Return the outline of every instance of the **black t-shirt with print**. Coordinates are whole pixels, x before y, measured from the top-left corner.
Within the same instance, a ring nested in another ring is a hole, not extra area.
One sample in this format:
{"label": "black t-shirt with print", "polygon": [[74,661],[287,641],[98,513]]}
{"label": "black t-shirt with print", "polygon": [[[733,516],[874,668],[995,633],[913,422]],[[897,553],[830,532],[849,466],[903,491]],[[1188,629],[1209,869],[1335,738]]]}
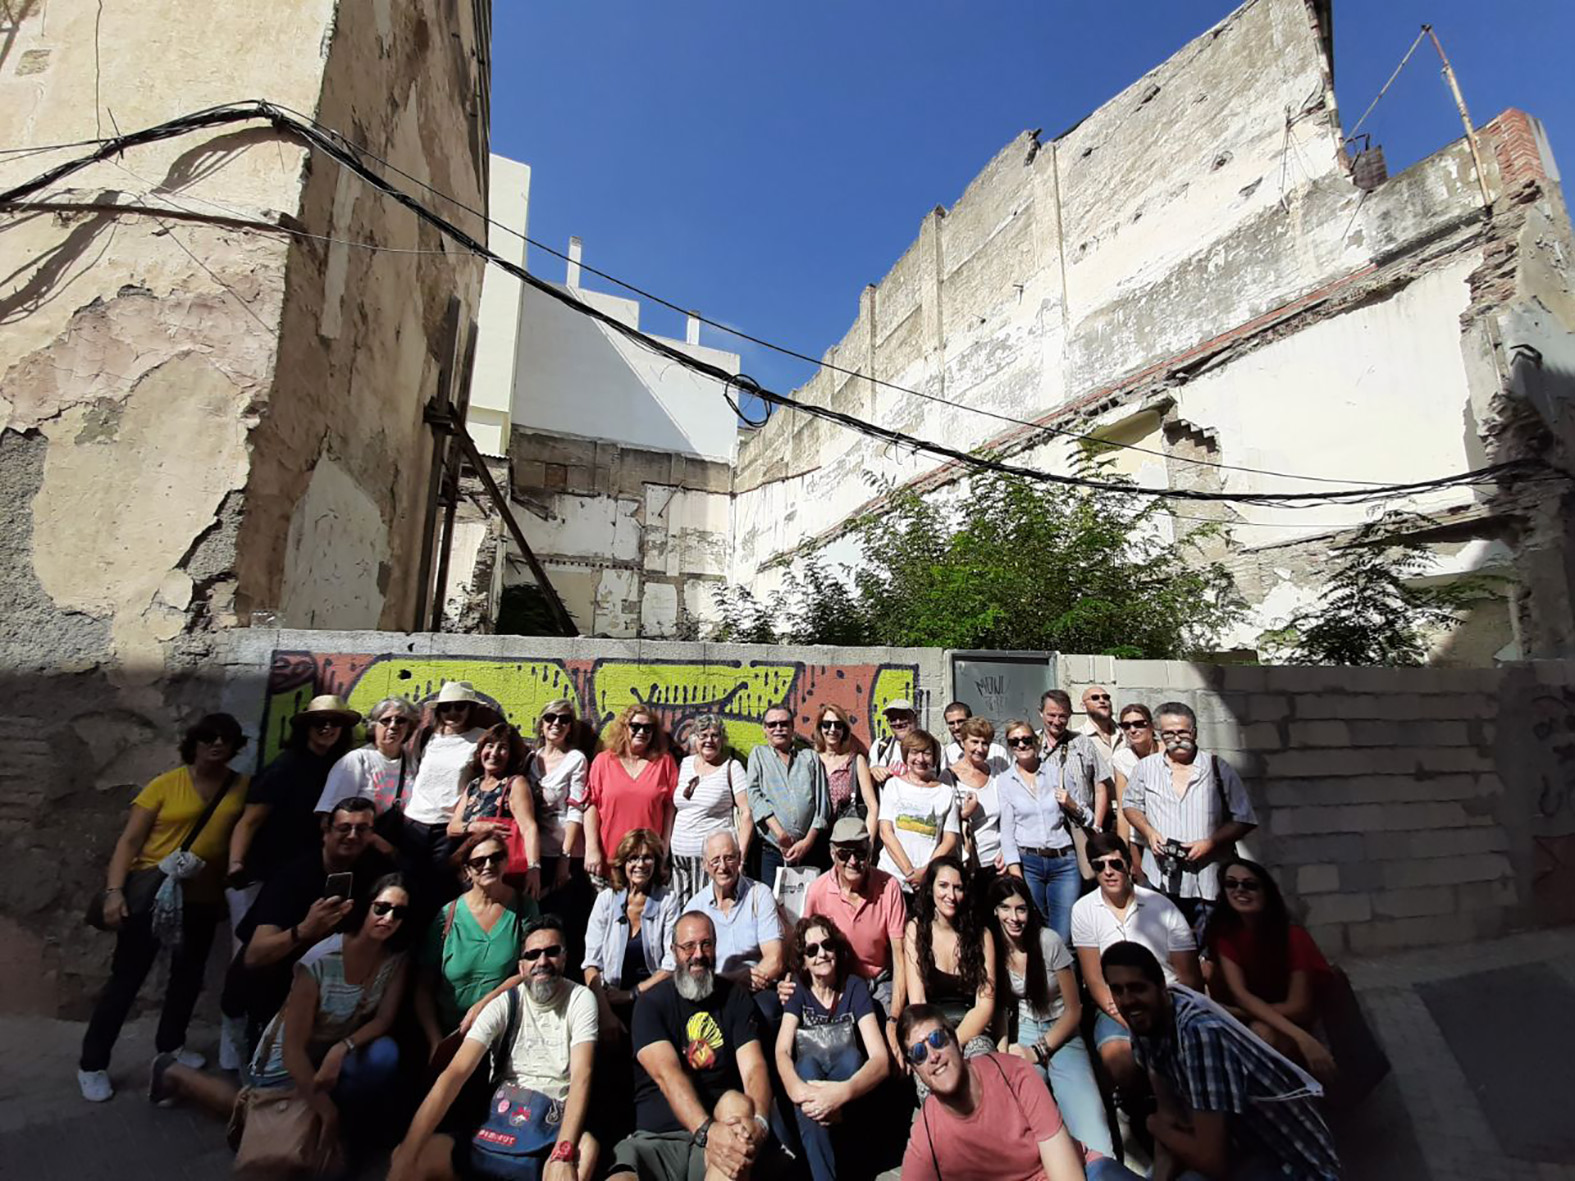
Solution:
{"label": "black t-shirt with print", "polygon": [[[738,1049],[749,1042],[760,1042],[755,1006],[748,992],[718,976],[712,994],[701,1003],[682,999],[671,979],[665,980],[642,996],[634,1008],[631,1033],[636,1056],[643,1047],[665,1041],[672,1045],[705,1110],[709,1113],[727,1090],[743,1090],[736,1057]],[[642,1131],[668,1132],[685,1130],[655,1082],[637,1059],[634,1065],[635,1126]]]}

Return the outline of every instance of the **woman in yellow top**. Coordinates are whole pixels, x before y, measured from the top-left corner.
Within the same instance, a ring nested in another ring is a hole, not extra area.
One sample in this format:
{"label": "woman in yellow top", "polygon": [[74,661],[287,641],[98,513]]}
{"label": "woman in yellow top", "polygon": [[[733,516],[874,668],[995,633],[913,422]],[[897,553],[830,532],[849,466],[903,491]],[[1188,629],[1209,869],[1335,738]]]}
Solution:
{"label": "woman in yellow top", "polygon": [[223,875],[229,859],[231,837],[244,806],[249,777],[232,772],[227,764],[247,743],[238,721],[226,713],[209,714],[189,729],[179,747],[183,766],[155,778],[137,795],[109,863],[102,907],[105,926],[118,933],[109,981],[99,999],[84,1038],[78,1074],[82,1096],[100,1103],[114,1094],[107,1071],[114,1044],[138,992],[158,954],[161,940],[153,933],[152,914],[157,874],[143,874],[180,849],[196,829],[189,851],[202,861],[204,868],[181,883],[183,896],[181,938],[172,952],[167,989],[155,1041],[157,1053],[174,1053],[182,1063],[199,1069],[205,1060],[183,1046],[218,922],[224,917]]}

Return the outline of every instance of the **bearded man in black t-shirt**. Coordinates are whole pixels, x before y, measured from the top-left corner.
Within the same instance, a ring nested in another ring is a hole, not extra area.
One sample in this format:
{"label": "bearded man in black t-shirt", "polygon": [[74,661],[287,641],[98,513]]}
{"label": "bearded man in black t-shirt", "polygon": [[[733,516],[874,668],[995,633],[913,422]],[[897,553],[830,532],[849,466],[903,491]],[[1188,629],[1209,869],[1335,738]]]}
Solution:
{"label": "bearded man in black t-shirt", "polygon": [[642,1181],[698,1181],[709,1169],[732,1179],[766,1179],[784,1174],[789,1163],[767,1123],[773,1096],[751,995],[715,973],[717,933],[709,916],[699,912],[682,915],[675,927],[672,942],[677,971],[643,995],[633,1013],[635,1132],[617,1145],[609,1178],[636,1176]]}

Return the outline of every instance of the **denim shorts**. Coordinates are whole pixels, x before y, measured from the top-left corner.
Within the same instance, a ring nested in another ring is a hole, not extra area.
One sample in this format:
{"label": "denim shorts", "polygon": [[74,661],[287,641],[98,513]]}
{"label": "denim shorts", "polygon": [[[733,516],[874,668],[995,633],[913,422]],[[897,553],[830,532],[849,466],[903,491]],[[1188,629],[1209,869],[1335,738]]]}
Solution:
{"label": "denim shorts", "polygon": [[1092,1034],[1093,1042],[1096,1049],[1102,1049],[1105,1044],[1116,1041],[1130,1042],[1131,1038],[1129,1030],[1104,1011],[1099,1011],[1095,1019]]}

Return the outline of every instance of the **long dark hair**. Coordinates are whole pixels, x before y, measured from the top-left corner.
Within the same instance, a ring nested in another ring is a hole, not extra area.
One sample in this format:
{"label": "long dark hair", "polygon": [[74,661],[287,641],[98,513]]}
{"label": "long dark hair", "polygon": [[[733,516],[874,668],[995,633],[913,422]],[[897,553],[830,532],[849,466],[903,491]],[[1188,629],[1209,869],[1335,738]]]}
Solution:
{"label": "long dark hair", "polygon": [[[1262,864],[1234,855],[1220,866],[1219,875],[1222,895],[1225,874],[1232,867],[1240,867],[1250,872],[1262,884],[1264,903],[1255,944],[1265,958],[1265,966],[1273,971],[1272,979],[1282,979],[1287,976],[1289,967],[1289,931],[1291,924],[1283,896],[1275,880]],[[1221,936],[1238,934],[1245,929],[1245,922],[1226,897],[1222,904],[1214,907],[1208,925],[1205,941],[1211,952],[1216,952],[1216,945]]]}
{"label": "long dark hair", "polygon": [[960,859],[950,854],[933,858],[927,865],[914,906],[917,961],[923,971],[934,965],[932,927],[937,915],[934,897],[934,884],[941,869],[951,869],[959,873],[964,889],[964,898],[959,904],[954,924],[957,931],[959,972],[965,986],[976,992],[988,979],[981,934],[975,915],[975,907],[969,897],[969,874]]}
{"label": "long dark hair", "polygon": [[997,1010],[1005,1011],[1013,998],[1004,983],[1008,980],[1007,964],[1009,952],[1009,942],[995,909],[1008,898],[1018,897],[1026,901],[1028,918],[1022,939],[1027,959],[1025,977],[1026,997],[1036,1015],[1042,1018],[1048,1015],[1052,1004],[1048,970],[1044,957],[1041,936],[1043,921],[1025,882],[1011,875],[1002,875],[993,882],[988,892],[988,922],[995,938]]}

